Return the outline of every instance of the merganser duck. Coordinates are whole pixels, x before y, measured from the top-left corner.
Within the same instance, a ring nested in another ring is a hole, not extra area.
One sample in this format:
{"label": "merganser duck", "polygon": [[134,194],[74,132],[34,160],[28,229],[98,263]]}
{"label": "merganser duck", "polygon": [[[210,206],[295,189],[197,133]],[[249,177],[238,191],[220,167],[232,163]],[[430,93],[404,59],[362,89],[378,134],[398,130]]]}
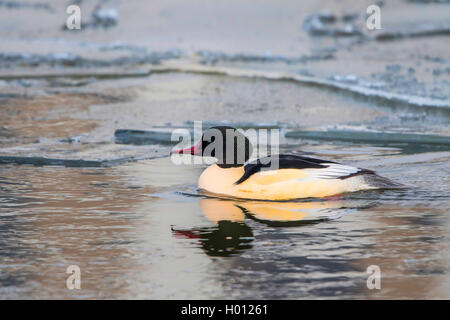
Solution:
{"label": "merganser duck", "polygon": [[[249,161],[252,151],[252,146],[247,137],[233,127],[223,126],[215,126],[204,131],[202,138],[197,144],[187,149],[173,150],[172,153],[179,154],[188,154],[196,156],[211,156],[219,160],[207,168],[201,175],[198,182],[198,187],[201,191],[215,195],[236,198],[260,200],[288,200],[315,197],[327,197],[349,192],[373,189],[400,188],[405,187],[378,175],[374,171],[340,164],[335,162],[290,154],[273,155]],[[276,169],[271,168],[271,164],[276,164]],[[232,154],[227,156],[227,151]]]}
{"label": "merganser duck", "polygon": [[201,198],[199,204],[203,213],[208,220],[217,224],[221,221],[245,222],[245,217],[268,225],[277,225],[294,226],[338,218],[348,213],[356,211],[356,207],[349,206],[350,202],[339,200],[334,201],[329,199],[318,201],[285,201],[281,202],[277,201],[241,200],[235,200],[212,198]]}
{"label": "merganser duck", "polygon": [[183,229],[172,227],[173,235],[178,238],[191,239],[199,239],[198,245],[204,249],[206,254],[213,256],[229,256],[252,247],[254,236],[251,226],[245,222],[249,220],[272,227],[290,227],[307,225],[337,218],[358,209],[347,206],[351,203],[342,200],[332,201],[328,199],[319,201],[299,201],[291,202],[244,200],[237,199],[233,200],[214,198],[199,198],[199,205],[206,218],[215,224],[214,227],[206,226]]}

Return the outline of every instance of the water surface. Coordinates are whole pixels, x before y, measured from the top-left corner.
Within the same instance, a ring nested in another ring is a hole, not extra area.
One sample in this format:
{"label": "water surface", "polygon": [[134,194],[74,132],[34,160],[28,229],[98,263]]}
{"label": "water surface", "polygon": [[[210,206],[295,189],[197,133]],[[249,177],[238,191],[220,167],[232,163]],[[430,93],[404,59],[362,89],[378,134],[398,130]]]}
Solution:
{"label": "water surface", "polygon": [[[190,166],[174,166],[167,157],[107,168],[76,168],[5,165],[0,167],[1,195],[0,217],[2,221],[1,246],[2,263],[0,276],[2,297],[79,298],[287,298],[448,298],[449,238],[448,152],[415,154],[413,158],[400,152],[392,156],[392,149],[381,149],[375,156],[372,147],[359,147],[358,163],[370,163],[381,173],[403,183],[416,186],[408,190],[360,192],[330,199],[314,199],[292,202],[234,201],[202,197],[196,191],[196,179],[202,168]],[[82,272],[82,291],[70,291],[65,288],[65,269],[72,264],[80,265]],[[382,290],[374,292],[366,288],[366,267],[377,264],[382,269]],[[334,146],[334,155],[327,155],[332,160],[353,157],[342,153],[347,146]]]}

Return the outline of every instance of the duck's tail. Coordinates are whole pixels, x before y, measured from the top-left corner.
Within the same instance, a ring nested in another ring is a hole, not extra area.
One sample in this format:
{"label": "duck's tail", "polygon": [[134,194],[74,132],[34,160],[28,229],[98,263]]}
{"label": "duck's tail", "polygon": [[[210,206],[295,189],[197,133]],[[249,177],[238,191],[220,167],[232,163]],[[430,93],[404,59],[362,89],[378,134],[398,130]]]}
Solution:
{"label": "duck's tail", "polygon": [[373,188],[382,189],[408,189],[409,187],[403,184],[396,182],[393,181],[387,178],[380,176],[376,173],[373,173],[369,174],[363,175],[365,183],[369,186]]}

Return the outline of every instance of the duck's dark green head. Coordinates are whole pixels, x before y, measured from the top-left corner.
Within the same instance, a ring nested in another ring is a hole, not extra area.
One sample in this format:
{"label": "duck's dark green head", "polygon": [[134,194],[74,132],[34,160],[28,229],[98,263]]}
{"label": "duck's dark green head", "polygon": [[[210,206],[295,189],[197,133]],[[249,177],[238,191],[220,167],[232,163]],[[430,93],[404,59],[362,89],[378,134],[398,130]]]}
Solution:
{"label": "duck's dark green head", "polygon": [[194,146],[184,149],[171,151],[173,153],[184,154],[188,154],[206,157],[213,157],[218,160],[217,164],[223,168],[242,166],[250,157],[252,153],[252,146],[248,138],[242,133],[233,127],[227,126],[215,126],[204,131],[201,140]]}

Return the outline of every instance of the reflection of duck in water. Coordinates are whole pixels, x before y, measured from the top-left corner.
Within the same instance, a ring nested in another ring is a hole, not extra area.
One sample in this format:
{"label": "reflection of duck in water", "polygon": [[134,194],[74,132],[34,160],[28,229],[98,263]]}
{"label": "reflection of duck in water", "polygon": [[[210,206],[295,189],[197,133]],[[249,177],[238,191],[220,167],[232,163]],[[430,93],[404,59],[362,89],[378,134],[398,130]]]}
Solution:
{"label": "reflection of duck in water", "polygon": [[329,201],[281,202],[257,201],[236,201],[214,198],[200,199],[200,205],[204,214],[210,221],[217,222],[225,220],[236,222],[243,222],[247,218],[266,224],[272,225],[277,224],[285,226],[296,226],[304,224],[313,223],[337,218],[356,209],[349,208],[345,207],[345,202],[339,201]]}
{"label": "reflection of duck in water", "polygon": [[173,153],[215,157],[219,161],[207,168],[199,178],[198,187],[202,190],[210,193],[239,198],[265,200],[284,200],[313,197],[326,197],[347,192],[352,192],[361,190],[383,188],[398,188],[402,186],[379,176],[373,171],[340,164],[335,162],[294,155],[274,155],[249,161],[252,151],[251,143],[243,134],[231,127],[220,126],[211,128],[205,131],[200,142],[196,145],[190,148],[182,150],[174,150]]}
{"label": "reflection of duck in water", "polygon": [[355,209],[346,209],[341,201],[282,202],[252,201],[235,201],[213,198],[206,198],[199,201],[202,210],[207,219],[217,224],[215,227],[203,228],[195,228],[188,230],[173,230],[176,236],[186,238],[194,238],[199,239],[202,246],[206,253],[213,256],[228,256],[239,252],[252,247],[253,235],[252,230],[245,223],[246,218],[272,226],[297,226],[314,223],[338,217]]}
{"label": "reflection of duck in water", "polygon": [[264,224],[271,226],[299,226],[309,224],[314,224],[319,222],[338,218],[345,214],[355,211],[357,209],[347,208],[343,207],[343,203],[336,201],[329,201],[293,202],[265,202],[251,201],[234,204],[238,207],[245,213],[246,217]]}
{"label": "reflection of duck in water", "polygon": [[198,238],[202,247],[208,255],[215,256],[226,256],[243,251],[252,247],[253,235],[252,231],[244,222],[244,213],[230,201],[220,201],[216,199],[200,199],[200,206],[205,216],[211,221],[217,224],[215,227],[194,228],[189,230],[173,230],[176,236],[186,238]]}

